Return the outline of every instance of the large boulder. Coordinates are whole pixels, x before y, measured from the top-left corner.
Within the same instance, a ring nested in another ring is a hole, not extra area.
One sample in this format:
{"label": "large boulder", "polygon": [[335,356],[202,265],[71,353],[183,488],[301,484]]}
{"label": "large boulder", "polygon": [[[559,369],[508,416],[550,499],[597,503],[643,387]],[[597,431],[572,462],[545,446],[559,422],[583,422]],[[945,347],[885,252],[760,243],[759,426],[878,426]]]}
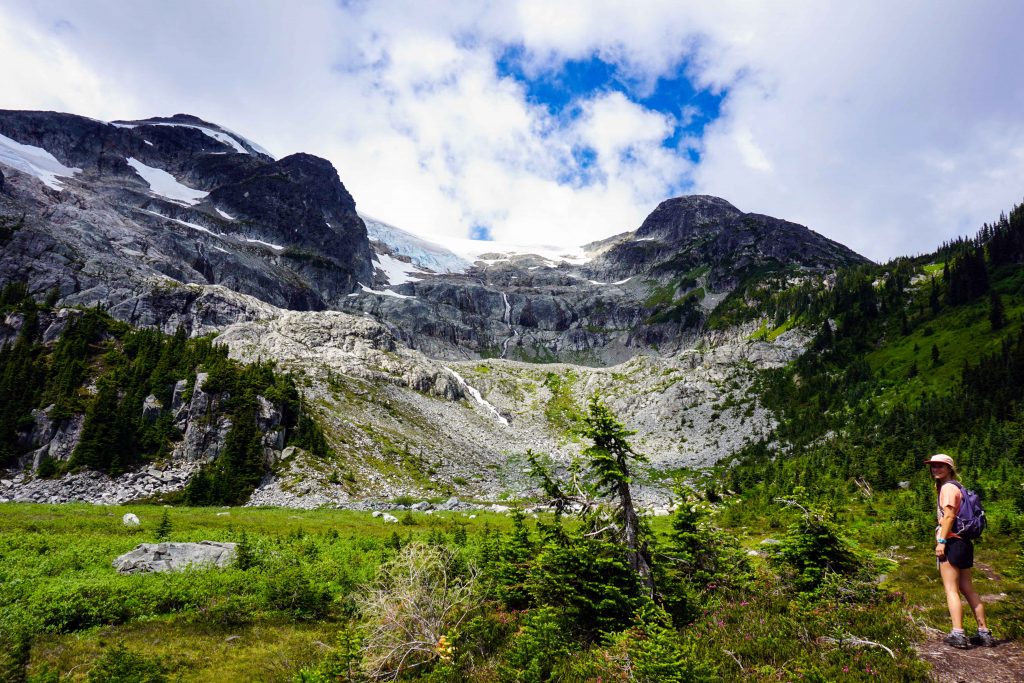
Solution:
{"label": "large boulder", "polygon": [[198,543],[142,543],[131,551],[115,559],[112,564],[117,571],[124,574],[154,572],[181,571],[188,568],[226,567],[232,563],[236,553],[236,543],[203,541]]}

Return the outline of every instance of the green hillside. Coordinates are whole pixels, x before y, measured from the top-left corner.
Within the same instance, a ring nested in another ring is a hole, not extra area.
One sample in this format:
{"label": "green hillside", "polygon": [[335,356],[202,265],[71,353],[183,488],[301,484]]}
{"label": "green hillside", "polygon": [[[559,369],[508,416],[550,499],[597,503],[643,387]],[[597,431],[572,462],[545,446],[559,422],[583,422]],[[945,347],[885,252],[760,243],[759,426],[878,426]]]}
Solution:
{"label": "green hillside", "polygon": [[822,496],[849,494],[857,477],[873,489],[892,490],[902,481],[921,482],[926,476],[919,465],[925,456],[941,450],[955,456],[967,481],[985,492],[988,504],[1007,504],[1006,515],[1024,510],[1024,207],[1017,207],[993,225],[985,225],[975,237],[944,245],[932,255],[842,271],[830,282],[805,282],[777,292],[762,302],[763,310],[780,325],[798,324],[817,332],[807,353],[788,367],[764,374],[759,387],[762,399],[781,419],[773,438],[746,448],[723,475],[734,488],[754,489],[767,497],[799,485]]}

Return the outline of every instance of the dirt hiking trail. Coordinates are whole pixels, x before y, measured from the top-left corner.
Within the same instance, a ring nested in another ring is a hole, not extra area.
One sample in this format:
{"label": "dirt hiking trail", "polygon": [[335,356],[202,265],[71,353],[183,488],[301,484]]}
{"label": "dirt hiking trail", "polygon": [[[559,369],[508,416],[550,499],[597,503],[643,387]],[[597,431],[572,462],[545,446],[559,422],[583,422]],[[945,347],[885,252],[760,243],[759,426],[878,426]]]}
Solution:
{"label": "dirt hiking trail", "polygon": [[925,628],[926,639],[917,645],[919,657],[932,665],[931,678],[937,683],[1017,683],[1024,682],[1024,648],[1016,641],[998,640],[995,647],[975,647],[969,650],[960,650],[944,644],[943,639],[947,633],[929,628]]}
{"label": "dirt hiking trail", "polygon": [[[995,647],[975,647],[969,650],[960,650],[947,645],[942,641],[947,633],[926,626],[923,630],[926,637],[917,647],[919,657],[932,665],[931,678],[935,683],[1024,683],[1024,648],[1018,641],[998,640]],[[995,573],[989,565],[979,562],[975,566],[978,571],[984,573],[989,580],[999,581],[1003,578]],[[982,602],[988,603],[1002,600],[1006,594],[980,595]],[[969,607],[965,604],[965,615],[970,613]]]}

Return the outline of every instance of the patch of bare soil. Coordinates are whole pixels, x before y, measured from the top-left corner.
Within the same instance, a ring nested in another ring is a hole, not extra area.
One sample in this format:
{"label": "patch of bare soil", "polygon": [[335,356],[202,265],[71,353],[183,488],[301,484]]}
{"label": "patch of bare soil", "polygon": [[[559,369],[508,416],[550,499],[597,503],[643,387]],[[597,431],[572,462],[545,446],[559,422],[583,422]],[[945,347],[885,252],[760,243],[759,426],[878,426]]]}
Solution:
{"label": "patch of bare soil", "polygon": [[926,639],[917,645],[919,657],[932,665],[931,678],[935,683],[1019,683],[1024,682],[1024,648],[1017,642],[999,639],[995,647],[977,647],[967,650],[957,649],[942,643],[946,633],[927,627],[924,631]]}

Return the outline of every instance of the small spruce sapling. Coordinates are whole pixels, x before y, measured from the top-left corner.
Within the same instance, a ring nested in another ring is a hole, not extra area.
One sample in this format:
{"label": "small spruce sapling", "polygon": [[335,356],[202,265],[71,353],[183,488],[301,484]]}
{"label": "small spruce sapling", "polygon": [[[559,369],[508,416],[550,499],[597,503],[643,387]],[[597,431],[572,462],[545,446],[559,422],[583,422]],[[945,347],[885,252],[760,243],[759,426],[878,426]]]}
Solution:
{"label": "small spruce sapling", "polygon": [[169,540],[172,530],[172,523],[170,519],[168,509],[164,507],[162,515],[155,531],[157,541],[164,542]]}
{"label": "small spruce sapling", "polygon": [[235,567],[243,571],[252,568],[256,562],[255,552],[247,533],[243,530],[236,546],[236,550]]}

